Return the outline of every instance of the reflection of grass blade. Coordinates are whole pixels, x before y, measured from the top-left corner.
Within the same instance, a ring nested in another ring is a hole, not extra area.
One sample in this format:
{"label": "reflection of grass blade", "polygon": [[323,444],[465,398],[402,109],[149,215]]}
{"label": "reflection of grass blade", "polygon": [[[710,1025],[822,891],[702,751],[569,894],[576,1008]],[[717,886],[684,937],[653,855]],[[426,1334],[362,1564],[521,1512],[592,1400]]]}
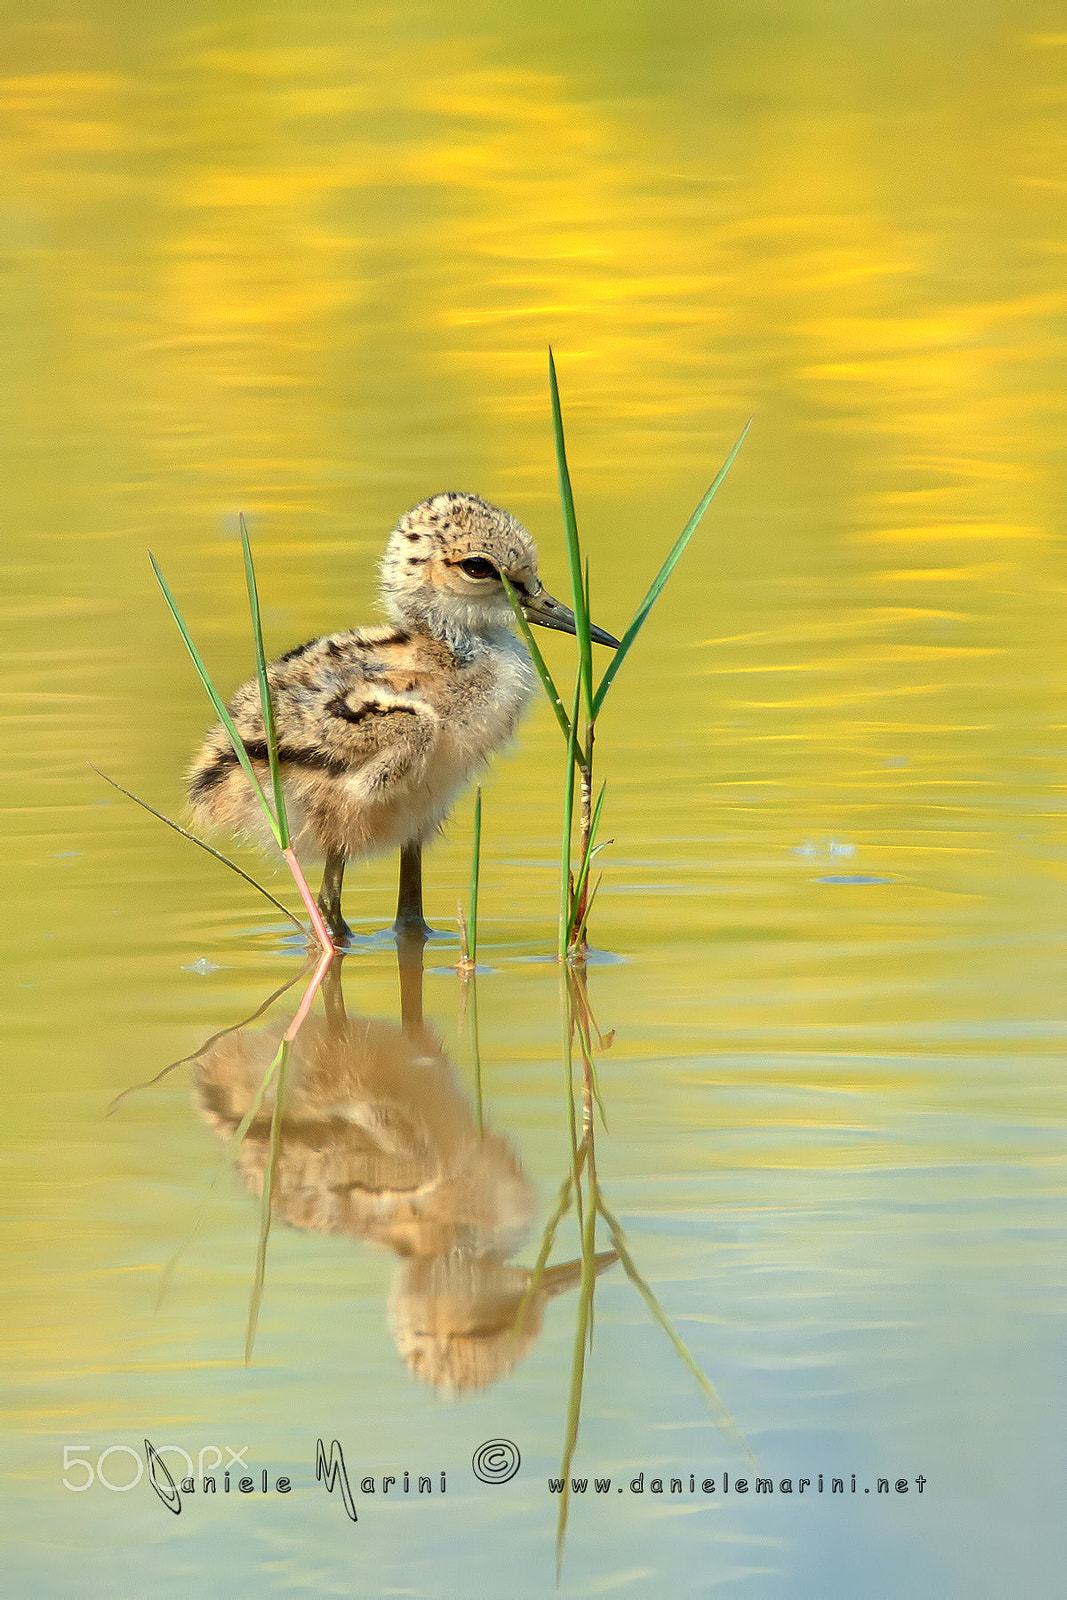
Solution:
{"label": "reflection of grass blade", "polygon": [[470,883],[469,944],[468,956],[471,962],[476,964],[477,956],[477,935],[482,809],[482,791],[480,785],[476,791],[474,815],[471,874]]}
{"label": "reflection of grass blade", "polygon": [[755,1466],[755,1457],[721,1398],[673,1326],[650,1287],[637,1269],[629,1252],[623,1231],[618,1221],[610,1211],[598,1190],[597,1205],[609,1228],[613,1245],[629,1278],[643,1298],[654,1318],[664,1330],[677,1352],[696,1380],[708,1403],[716,1424],[728,1439],[741,1449]]}
{"label": "reflection of grass blade", "polygon": [[501,581],[516,618],[517,624],[545,693],[553,710],[565,739],[570,736],[570,725],[557,688],[523,611],[515,590],[505,575],[501,572]]}
{"label": "reflection of grass blade", "polygon": [[559,1505],[556,1547],[556,1575],[558,1584],[561,1574],[564,1544],[569,1507],[570,1473],[579,1430],[586,1352],[591,1322],[593,1295],[596,1278],[595,1245],[595,1228],[597,1209],[595,1185],[592,1184],[582,1235],[582,1261],[578,1308],[575,1331],[565,1440],[561,1468],[563,1483]]}
{"label": "reflection of grass blade", "polygon": [[282,1056],[284,1040],[263,1077],[250,1106],[231,1135],[222,1157],[202,1202],[185,1237],[164,1268],[156,1304],[161,1305],[178,1262],[203,1225],[211,1199],[220,1182],[234,1164],[247,1131],[258,1114]]}
{"label": "reflection of grass blade", "polygon": [[280,848],[285,848],[281,843],[278,824],[257,778],[243,741],[219,694],[195,645],[174,598],[153,555],[149,551],[149,559],[165,600],[177,625],[187,651],[218,716],[229,738],[235,754],[246,774]]}
{"label": "reflection of grass blade", "polygon": [[306,971],[306,967],[270,994],[253,1013],[236,1023],[216,1032],[203,1041],[196,1050],[171,1063],[150,1079],[140,1084],[132,1085],[116,1095],[104,1115],[111,1116],[122,1101],[134,1092],[150,1088],[181,1066],[195,1061],[223,1038],[248,1026],[265,1013],[275,1001],[298,981]]}
{"label": "reflection of grass blade", "polygon": [[479,1140],[484,1137],[483,1097],[482,1088],[482,1060],[481,1062],[476,977],[472,977],[470,984],[471,1006],[470,1012],[471,1036],[474,1070],[476,1117]]}
{"label": "reflection of grass blade", "polygon": [[213,1194],[221,1180],[235,1163],[242,1141],[259,1112],[268,1089],[287,1047],[296,1036],[309,1011],[334,954],[332,949],[322,954],[294,1016],[270,1065],[266,1070],[249,1107],[232,1133],[203,1200],[185,1237],[164,1268],[156,1301],[157,1309],[161,1305],[178,1262],[202,1226]]}
{"label": "reflection of grass blade", "polygon": [[245,1364],[250,1364],[264,1287],[266,1260],[271,1218],[271,1205],[281,1140],[286,1074],[291,1044],[288,1039],[283,1039],[277,1058],[277,1079],[261,1201],[260,1224],[255,1273],[251,1292],[245,1344]]}
{"label": "reflection of grass blade", "polygon": [[581,693],[581,679],[579,674],[575,688],[573,715],[569,727],[565,784],[563,825],[561,843],[561,873],[558,956],[562,962],[567,957],[569,931],[573,917],[574,902],[570,867],[577,746],[579,697]]}
{"label": "reflection of grass blade", "polygon": [[575,1101],[573,1063],[573,1030],[569,989],[567,985],[568,971],[564,966],[560,968],[561,984],[567,986],[561,989],[561,1017],[563,1021],[563,1059],[571,1144],[572,1172],[575,1188],[575,1198],[578,1215],[579,1230],[584,1230],[583,1199],[579,1179],[586,1152],[586,1142],[584,1138],[579,1148],[577,1118]]}
{"label": "reflection of grass blade", "polygon": [[599,713],[612,682],[640,631],[658,597],[732,465],[751,426],[750,419],[709,488],[699,503],[660,569],[624,635],[618,649],[612,657],[592,701],[592,713],[594,717]]}
{"label": "reflection of grass blade", "polygon": [[580,1048],[583,1064],[583,1070],[587,1073],[594,1098],[598,1107],[604,1129],[608,1129],[606,1112],[600,1090],[594,1058],[588,1015],[582,1006],[576,1006],[574,1014],[580,1040]]}
{"label": "reflection of grass blade", "polygon": [[593,716],[592,701],[592,656],[587,591],[583,578],[581,551],[566,451],[564,431],[554,358],[550,347],[549,352],[549,376],[555,446],[560,493],[566,536],[569,570],[584,701],[591,721]]}
{"label": "reflection of grass blade", "polygon": [[463,904],[457,900],[457,918],[461,954],[455,965],[459,975],[465,979],[472,979],[476,970],[477,954],[477,928],[480,864],[481,824],[482,816],[482,793],[480,785],[477,789],[474,811],[472,853],[468,913],[464,913]]}
{"label": "reflection of grass blade", "polygon": [[[575,1178],[573,1173],[569,1173],[561,1185],[556,1208],[544,1230],[541,1247],[526,1288],[517,1308],[513,1329],[513,1337],[520,1337],[524,1329],[529,1306],[539,1290],[559,1224],[570,1209]],[[585,1148],[583,1144],[577,1164],[579,1175],[584,1165]]]}
{"label": "reflection of grass blade", "polygon": [[[596,853],[595,844],[599,820],[606,790],[606,782],[601,789],[594,808],[584,852],[575,884],[567,936],[568,944],[577,943],[574,939],[575,925],[582,897],[582,893],[593,857]],[[589,907],[587,903],[582,920],[583,926],[588,919]]]}
{"label": "reflection of grass blade", "polygon": [[107,782],[184,838],[195,844],[226,866],[259,892],[303,933],[304,929],[298,918],[266,889],[236,864],[212,846],[187,830],[105,774],[93,764],[89,763],[93,770]]}
{"label": "reflection of grass blade", "polygon": [[271,692],[267,676],[259,599],[249,538],[243,513],[238,515],[257,664],[257,673],[272,782],[279,844],[285,851],[289,846],[290,842],[281,776]]}

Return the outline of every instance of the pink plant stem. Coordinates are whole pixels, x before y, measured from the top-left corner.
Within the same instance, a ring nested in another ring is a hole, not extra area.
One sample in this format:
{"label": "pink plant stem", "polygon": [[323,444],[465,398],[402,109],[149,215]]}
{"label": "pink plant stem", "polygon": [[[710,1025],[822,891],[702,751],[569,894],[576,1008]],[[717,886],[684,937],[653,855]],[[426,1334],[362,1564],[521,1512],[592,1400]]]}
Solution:
{"label": "pink plant stem", "polygon": [[304,993],[299,1007],[284,1035],[285,1042],[293,1041],[309,1012],[326,971],[334,957],[336,952],[331,944],[329,949],[324,951]]}
{"label": "pink plant stem", "polygon": [[283,855],[288,865],[301,897],[310,917],[313,929],[320,946],[332,956],[334,944],[326,927],[320,911],[293,850],[290,848],[283,851]]}

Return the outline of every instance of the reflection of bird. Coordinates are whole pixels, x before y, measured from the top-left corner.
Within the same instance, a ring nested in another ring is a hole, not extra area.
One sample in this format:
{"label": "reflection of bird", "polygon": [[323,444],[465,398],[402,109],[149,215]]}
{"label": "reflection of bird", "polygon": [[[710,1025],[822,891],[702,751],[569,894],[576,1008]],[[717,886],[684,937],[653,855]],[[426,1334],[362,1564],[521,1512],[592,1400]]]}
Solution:
{"label": "reflection of bird", "polygon": [[[346,861],[402,849],[397,927],[425,932],[421,893],[421,848],[445,818],[457,792],[512,734],[534,685],[529,657],[510,627],[514,617],[500,578],[505,574],[530,622],[574,634],[574,614],[544,591],[537,573],[536,549],[517,520],[473,495],[444,492],[406,512],[390,537],[383,562],[381,591],[388,625],[331,634],[290,651],[268,667],[287,809],[296,854],[326,859],[319,904],[335,940],[350,935],[341,913],[341,887]],[[190,800],[201,825],[231,828],[268,844],[266,823],[223,729],[217,725],[209,734],[190,772]],[[267,752],[258,685],[253,680],[237,691],[229,710],[261,779],[267,782]],[[614,648],[618,641],[595,627],[592,638]]]}
{"label": "reflection of bird", "polygon": [[[390,1321],[401,1356],[414,1374],[442,1392],[457,1393],[487,1386],[510,1371],[538,1338],[547,1301],[579,1284],[580,1261],[549,1267],[524,1304],[531,1273],[508,1260],[527,1233],[535,1208],[535,1192],[510,1144],[499,1133],[480,1132],[437,1033],[421,1020],[421,956],[419,972],[403,975],[405,1023],[346,1016],[336,962],[326,975],[326,1017],[309,1016],[291,1046],[270,1203],[275,1216],[302,1231],[339,1235],[384,1246],[401,1258],[389,1302]],[[227,1141],[254,1103],[286,1027],[282,1021],[259,1031],[245,1027],[214,1038],[197,1059],[195,1094],[200,1111],[219,1136]],[[237,1163],[247,1188],[261,1196],[270,1156],[274,1085],[268,1088],[239,1148]],[[617,1258],[611,1253],[595,1258],[598,1273]]]}
{"label": "reflection of bird", "polygon": [[[437,1389],[453,1394],[487,1387],[512,1369],[540,1335],[545,1307],[550,1300],[580,1285],[582,1260],[571,1261],[543,1270],[535,1295],[529,1293],[532,1273],[495,1255],[465,1255],[455,1251],[451,1255],[405,1260],[397,1276],[390,1299],[390,1317],[396,1342],[407,1365],[417,1377]],[[618,1259],[613,1250],[593,1256],[597,1276]]]}

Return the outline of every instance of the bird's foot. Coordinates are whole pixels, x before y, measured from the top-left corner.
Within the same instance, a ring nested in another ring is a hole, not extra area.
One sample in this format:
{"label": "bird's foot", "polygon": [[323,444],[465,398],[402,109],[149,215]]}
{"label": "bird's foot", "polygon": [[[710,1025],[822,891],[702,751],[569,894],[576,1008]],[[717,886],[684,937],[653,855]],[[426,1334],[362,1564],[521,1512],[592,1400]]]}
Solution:
{"label": "bird's foot", "polygon": [[338,909],[323,904],[321,899],[318,903],[328,932],[336,949],[346,949],[351,943],[353,938],[352,931]]}
{"label": "bird's foot", "polygon": [[430,939],[439,936],[436,931],[431,928],[420,913],[416,915],[404,915],[398,914],[391,931],[398,940],[418,940],[424,943]]}

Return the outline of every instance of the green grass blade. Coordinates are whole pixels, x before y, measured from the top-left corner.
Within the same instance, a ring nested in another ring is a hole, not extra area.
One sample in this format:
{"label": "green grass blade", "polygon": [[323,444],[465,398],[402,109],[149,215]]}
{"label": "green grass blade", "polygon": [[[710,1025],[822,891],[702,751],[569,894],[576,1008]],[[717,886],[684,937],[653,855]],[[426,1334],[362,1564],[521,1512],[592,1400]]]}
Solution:
{"label": "green grass blade", "polygon": [[482,809],[482,789],[478,786],[475,799],[470,887],[469,936],[469,944],[468,955],[471,962],[476,964],[477,956],[477,935]]}
{"label": "green grass blade", "polygon": [[570,738],[570,725],[561,698],[520,604],[516,592],[506,576],[502,572],[501,581],[516,618],[520,633],[527,647],[536,671],[565,739]]}
{"label": "green grass blade", "polygon": [[593,698],[592,717],[598,715],[613,680],[637,637],[658,597],[735,460],[752,424],[750,419],[709,488],[699,503],[660,569],[611,660]]}
{"label": "green grass blade", "polygon": [[[599,820],[606,790],[606,782],[601,788],[590,822],[590,830],[575,886],[567,936],[568,948],[572,941],[583,888],[587,878],[592,859],[596,853],[595,844]],[[583,921],[588,919],[588,906]]]}
{"label": "green grass blade", "polygon": [[259,598],[249,538],[243,512],[239,519],[248,595],[254,640],[261,705],[268,750],[279,842],[283,850],[289,848],[290,841],[278,753],[272,698],[267,675]]}
{"label": "green grass blade", "polygon": [[570,866],[572,835],[579,705],[581,692],[581,676],[579,671],[576,682],[573,712],[569,727],[562,836],[561,841],[561,874],[558,953],[561,962],[567,957],[569,931],[574,915],[574,900],[572,895]]}
{"label": "green grass blade", "polygon": [[250,1365],[264,1287],[267,1251],[271,1219],[271,1204],[281,1140],[286,1073],[291,1045],[289,1040],[283,1039],[278,1058],[274,1108],[272,1114],[267,1159],[263,1182],[255,1273],[250,1298],[244,1353],[245,1364]]}
{"label": "green grass blade", "polygon": [[286,848],[281,845],[277,821],[258,781],[242,739],[212,681],[205,665],[194,643],[175,600],[153,555],[149,551],[149,559],[165,600],[177,625],[188,653],[230,741],[235,753],[251,784],[280,848]]}
{"label": "green grass blade", "polygon": [[560,399],[553,353],[549,348],[549,378],[557,468],[567,547],[568,561],[584,700],[590,720],[593,716],[592,658],[589,614],[578,530],[567,457]]}
{"label": "green grass blade", "polygon": [[227,867],[255,889],[262,895],[299,929],[302,934],[305,930],[297,917],[256,880],[214,847],[190,832],[110,777],[90,762],[90,767],[109,784],[181,836],[193,843]]}
{"label": "green grass blade", "polygon": [[685,1343],[677,1333],[654,1293],[639,1272],[630,1255],[622,1228],[604,1202],[602,1195],[597,1191],[597,1205],[610,1231],[613,1246],[630,1280],[638,1290],[656,1321],[665,1332],[679,1355],[696,1380],[708,1403],[716,1424],[726,1436],[745,1453],[754,1466],[756,1459],[721,1398],[692,1355]]}
{"label": "green grass blade", "polygon": [[[590,764],[592,759],[592,746],[594,734],[594,722],[592,708],[592,699],[594,690],[591,639],[590,635],[589,657],[587,662],[582,658],[588,691],[586,697],[588,731],[587,736],[587,754]],[[592,612],[591,603],[590,564],[587,556],[584,565],[583,604],[587,628],[591,629],[591,618]]]}

